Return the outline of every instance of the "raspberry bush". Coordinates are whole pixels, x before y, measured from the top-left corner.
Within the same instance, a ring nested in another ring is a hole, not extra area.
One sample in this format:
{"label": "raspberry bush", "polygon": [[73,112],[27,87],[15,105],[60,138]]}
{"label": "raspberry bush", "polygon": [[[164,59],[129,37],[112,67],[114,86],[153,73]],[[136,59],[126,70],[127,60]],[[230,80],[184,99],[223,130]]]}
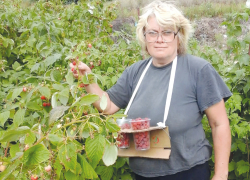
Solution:
{"label": "raspberry bush", "polygon": [[[125,34],[112,31],[111,23],[116,17],[115,4],[105,5],[101,0],[83,1],[67,5],[57,0],[47,2],[43,1],[36,2],[29,7],[23,6],[22,0],[0,1],[0,100],[0,143],[1,165],[5,170],[0,173],[0,179],[28,179],[32,178],[49,179],[131,179],[130,171],[126,159],[117,158],[116,136],[120,128],[114,121],[124,116],[120,113],[108,116],[98,112],[91,104],[99,99],[103,110],[106,106],[106,99],[93,94],[86,93],[84,86],[90,83],[97,82],[105,90],[113,85],[126,67],[141,58],[139,46]],[[77,80],[73,78],[69,63],[74,61],[74,63],[81,61],[92,66],[92,73]]]}

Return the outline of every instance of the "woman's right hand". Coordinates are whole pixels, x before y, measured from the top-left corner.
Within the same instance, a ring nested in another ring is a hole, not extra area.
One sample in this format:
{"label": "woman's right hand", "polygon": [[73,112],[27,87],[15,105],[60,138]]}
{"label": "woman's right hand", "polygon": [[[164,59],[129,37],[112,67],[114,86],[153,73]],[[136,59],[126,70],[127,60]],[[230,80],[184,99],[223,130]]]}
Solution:
{"label": "woman's right hand", "polygon": [[[83,76],[87,73],[91,73],[91,69],[84,63],[80,61],[79,61],[75,63],[77,64],[75,65],[72,64],[74,63],[70,63],[70,67],[73,73],[73,76],[78,79],[79,76]],[[78,67],[78,72],[77,70]],[[78,73],[79,70],[79,75]]]}

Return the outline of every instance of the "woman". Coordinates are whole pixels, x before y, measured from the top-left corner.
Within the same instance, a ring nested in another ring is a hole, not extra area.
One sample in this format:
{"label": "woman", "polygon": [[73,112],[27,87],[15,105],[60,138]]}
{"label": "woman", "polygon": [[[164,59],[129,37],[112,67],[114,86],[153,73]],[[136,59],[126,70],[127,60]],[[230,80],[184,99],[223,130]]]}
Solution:
{"label": "woman", "polygon": [[[231,93],[221,78],[211,65],[206,61],[200,58],[186,54],[187,45],[188,39],[192,29],[190,23],[177,8],[168,3],[159,1],[154,1],[144,8],[144,12],[138,23],[137,30],[137,34],[139,42],[144,50],[151,56],[150,58],[136,63],[126,69],[113,87],[106,92],[102,91],[97,84],[91,84],[86,87],[87,92],[97,94],[101,97],[105,93],[108,99],[108,105],[104,112],[111,115],[121,109],[126,107],[144,70],[149,62],[149,66],[128,112],[128,118],[147,117],[151,119],[151,126],[156,126],[156,123],[162,121],[164,116],[167,93],[170,88],[169,83],[171,71],[174,75],[174,81],[169,112],[166,118],[165,125],[169,127],[172,150],[169,160],[154,159],[134,157],[129,159],[130,168],[135,172],[137,179],[192,180],[208,180],[210,177],[210,171],[208,165],[208,161],[211,156],[211,147],[205,136],[201,122],[204,112],[208,118],[212,131],[214,145],[215,159],[215,173],[212,180],[227,180],[229,158],[231,143],[230,129],[224,103],[231,95]],[[84,63],[80,63],[78,67],[82,74],[91,72],[90,68]],[[99,102],[93,103],[100,111]],[[175,67],[173,62],[177,63],[176,70]],[[78,78],[78,73],[73,75]],[[70,67],[75,67],[71,63]]]}

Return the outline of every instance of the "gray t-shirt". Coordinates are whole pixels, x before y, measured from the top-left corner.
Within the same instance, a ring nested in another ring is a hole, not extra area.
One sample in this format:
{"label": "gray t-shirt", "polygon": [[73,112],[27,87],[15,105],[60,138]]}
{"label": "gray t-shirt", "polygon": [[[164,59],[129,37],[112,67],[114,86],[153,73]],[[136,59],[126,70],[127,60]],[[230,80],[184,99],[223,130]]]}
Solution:
{"label": "gray t-shirt", "polygon": [[[187,170],[196,165],[204,163],[210,159],[212,149],[205,135],[201,122],[204,112],[207,108],[220,101],[224,98],[225,101],[232,95],[228,88],[225,84],[222,79],[209,62],[197,57],[190,55],[178,56],[177,66],[172,96],[169,112],[166,122],[166,126],[168,126],[171,138],[171,154],[168,160],[134,157],[129,159],[130,168],[137,174],[147,177],[153,177],[174,174],[181,171]],[[128,118],[135,118],[139,117],[143,118],[147,117],[151,119],[150,125],[155,127],[157,122],[163,122],[164,111],[168,89],[172,63],[161,67],[156,67],[151,64],[140,86],[128,113]],[[107,91],[112,102],[120,108],[125,108],[129,101],[140,77],[150,59],[140,61],[125,69],[125,70],[114,86]]]}

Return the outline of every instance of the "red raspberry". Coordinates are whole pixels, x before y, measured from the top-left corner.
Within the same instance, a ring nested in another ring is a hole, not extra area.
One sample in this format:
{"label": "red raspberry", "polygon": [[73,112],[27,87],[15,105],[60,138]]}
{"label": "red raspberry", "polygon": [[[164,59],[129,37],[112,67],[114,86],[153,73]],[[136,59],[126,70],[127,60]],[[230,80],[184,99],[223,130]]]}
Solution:
{"label": "red raspberry", "polygon": [[74,67],[76,65],[76,61],[73,61],[72,65],[73,63]]}
{"label": "red raspberry", "polygon": [[44,100],[47,98],[45,96],[41,96],[41,99]]}

